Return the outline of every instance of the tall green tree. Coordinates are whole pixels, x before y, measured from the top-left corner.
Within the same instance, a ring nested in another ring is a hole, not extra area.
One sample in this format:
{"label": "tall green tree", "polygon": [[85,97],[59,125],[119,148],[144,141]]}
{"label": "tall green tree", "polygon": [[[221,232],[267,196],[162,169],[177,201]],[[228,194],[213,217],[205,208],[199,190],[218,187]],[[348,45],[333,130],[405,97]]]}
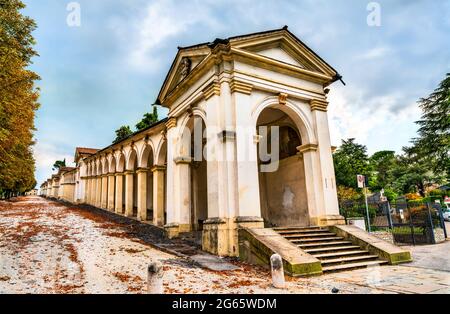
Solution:
{"label": "tall green tree", "polygon": [[374,177],[371,183],[371,189],[377,191],[384,189],[392,188],[393,183],[395,178],[394,179],[393,171],[397,164],[397,159],[396,155],[394,151],[380,151],[375,153],[370,157],[369,162],[370,162]]}
{"label": "tall green tree", "polygon": [[356,177],[358,174],[367,175],[371,172],[371,168],[366,146],[356,143],[354,139],[342,140],[342,144],[333,155],[336,178],[337,185],[352,188],[357,188],[357,181]]}
{"label": "tall green tree", "polygon": [[66,167],[66,159],[62,160],[58,160],[54,163],[53,168],[54,172],[56,170],[60,170],[61,168]]}
{"label": "tall green tree", "polygon": [[36,27],[36,23],[31,19],[21,14],[21,10],[26,6],[19,0],[0,0],[0,191],[23,192],[32,189],[36,183],[34,176],[35,164],[32,151],[35,113],[39,106],[38,102],[39,92],[34,83],[39,80],[39,76],[29,69],[32,58],[38,55],[33,48],[35,41],[32,34]]}
{"label": "tall green tree", "polygon": [[416,122],[420,126],[419,131],[419,137],[413,141],[416,151],[420,153],[422,158],[426,158],[435,171],[445,173],[449,179],[450,173],[450,73],[448,73],[445,78],[434,92],[429,96],[420,100],[419,104],[423,112],[422,119]]}
{"label": "tall green tree", "polygon": [[115,131],[116,135],[116,139],[113,142],[113,144],[117,143],[128,137],[133,134],[133,132],[129,126],[122,126],[117,130]]}
{"label": "tall green tree", "polygon": [[427,158],[424,158],[422,152],[418,151],[417,147],[404,147],[402,155],[398,156],[396,166],[393,170],[393,175],[395,179],[393,183],[394,188],[399,194],[414,193],[419,193],[422,197],[426,197],[426,189],[434,184],[438,184],[441,183],[443,178],[433,172],[431,167]]}
{"label": "tall green tree", "polygon": [[157,122],[158,122],[158,111],[156,106],[153,106],[153,112],[151,113],[145,113],[143,119],[136,125],[136,129],[139,131],[143,130],[151,126]]}

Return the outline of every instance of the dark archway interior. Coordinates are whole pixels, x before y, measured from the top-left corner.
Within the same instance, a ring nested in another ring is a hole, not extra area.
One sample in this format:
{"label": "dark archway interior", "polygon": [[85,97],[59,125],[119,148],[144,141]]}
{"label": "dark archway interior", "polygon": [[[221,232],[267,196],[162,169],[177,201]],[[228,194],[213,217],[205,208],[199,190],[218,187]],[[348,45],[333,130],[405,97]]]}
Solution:
{"label": "dark archway interior", "polygon": [[[204,134],[206,127],[203,119],[196,117],[192,117],[187,126],[191,131],[191,144],[190,146],[191,152],[190,156],[192,159],[190,170],[191,188],[191,223],[193,231],[199,231],[203,230],[203,222],[208,218],[208,200],[207,177],[207,162],[203,153],[201,155],[202,157],[197,160],[194,159],[195,156],[200,156],[199,154],[195,154],[196,149],[203,152],[207,144],[206,138],[199,143],[194,142],[195,137],[194,130],[201,130],[202,134]],[[193,127],[197,124],[197,128]]]}
{"label": "dark archway interior", "polygon": [[[268,153],[272,153],[271,148],[273,139],[277,142],[279,153],[278,158],[278,167],[274,167],[274,171],[266,172],[262,171],[262,165],[266,165],[272,162],[277,162],[273,158],[267,161],[262,161],[258,157],[259,165],[259,178],[261,210],[266,226],[270,227],[279,226],[309,226],[309,219],[303,160],[297,149],[302,143],[299,131],[290,117],[285,113],[278,109],[266,108],[261,114],[258,120],[257,127],[264,126],[268,127],[267,137],[262,138],[258,148],[261,146],[262,141],[267,141]],[[272,139],[272,133],[270,127],[279,127],[279,137]],[[259,151],[257,156],[261,157]]]}

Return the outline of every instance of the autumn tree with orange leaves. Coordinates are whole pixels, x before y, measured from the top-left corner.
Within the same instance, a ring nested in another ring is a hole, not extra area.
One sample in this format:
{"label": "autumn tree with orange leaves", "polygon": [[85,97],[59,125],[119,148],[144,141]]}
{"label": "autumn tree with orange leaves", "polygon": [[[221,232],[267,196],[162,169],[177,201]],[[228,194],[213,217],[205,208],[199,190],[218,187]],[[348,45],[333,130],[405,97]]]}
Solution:
{"label": "autumn tree with orange leaves", "polygon": [[35,166],[32,149],[34,142],[33,138],[35,113],[39,106],[38,100],[39,90],[34,83],[39,80],[39,76],[28,68],[32,62],[32,58],[39,55],[33,48],[35,41],[32,34],[36,27],[34,20],[21,14],[21,10],[26,6],[19,0],[0,0],[0,194],[7,197],[12,194],[25,192],[34,188],[37,183],[34,176]]}

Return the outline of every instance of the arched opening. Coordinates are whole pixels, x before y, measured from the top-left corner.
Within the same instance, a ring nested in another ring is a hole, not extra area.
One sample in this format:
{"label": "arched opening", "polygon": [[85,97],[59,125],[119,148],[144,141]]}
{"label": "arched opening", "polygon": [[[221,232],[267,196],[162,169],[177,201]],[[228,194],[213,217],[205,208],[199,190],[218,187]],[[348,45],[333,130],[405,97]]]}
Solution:
{"label": "arched opening", "polygon": [[204,222],[208,217],[208,200],[207,177],[207,161],[204,155],[205,149],[207,142],[206,138],[204,137],[206,126],[203,119],[198,116],[193,116],[188,121],[184,129],[190,132],[183,134],[184,148],[182,149],[182,153],[188,154],[191,160],[190,167],[190,191],[191,195],[190,200],[190,211],[191,229],[194,231],[202,231]]}
{"label": "arched opening", "polygon": [[[115,177],[111,177],[113,178],[109,181],[112,185],[110,188],[111,193],[108,192],[108,203],[109,201],[108,206],[110,210],[114,210],[116,206],[115,189],[116,191],[116,181]],[[109,171],[110,174],[113,175],[116,173],[116,160],[114,156],[112,156],[111,159]],[[109,198],[110,196],[111,198],[110,200]]]}
{"label": "arched opening", "polygon": [[[258,151],[260,199],[261,207],[261,213],[264,219],[266,226],[270,227],[279,226],[309,226],[309,221],[308,205],[306,189],[304,165],[302,157],[298,152],[298,147],[302,145],[302,139],[300,131],[292,118],[285,112],[280,109],[270,107],[263,110],[260,115],[257,122],[258,135],[261,135]],[[278,148],[278,167],[266,167],[269,164],[273,165],[277,156],[271,156],[272,152],[271,147]],[[267,153],[271,158],[262,158],[260,148],[263,143],[267,143]],[[266,127],[266,133],[260,127]]]}
{"label": "arched opening", "polygon": [[[107,177],[103,178],[102,176],[102,184],[104,185],[101,192],[102,197],[101,195],[102,200],[101,202],[102,208],[106,209],[108,206],[108,194],[109,184],[108,179]],[[103,175],[106,176],[108,175],[109,171],[109,163],[108,159],[105,159],[103,162]]]}
{"label": "arched opening", "polygon": [[[137,152],[133,149],[130,154],[127,166],[127,172],[130,172],[132,176],[132,201],[131,199],[132,207],[132,214],[131,216],[136,218],[138,213],[137,212],[137,198],[138,190],[137,173],[136,175],[137,167]],[[126,181],[125,186],[125,190],[128,191],[128,180],[124,180]]]}
{"label": "arched opening", "polygon": [[[159,201],[162,202],[163,210],[163,217],[157,221],[154,220],[154,224],[164,226],[167,220],[167,192],[166,194],[167,188],[167,140],[163,139],[160,147],[159,152],[155,159],[155,166],[160,167],[158,171],[153,173],[153,182],[155,187],[153,197],[159,197]],[[161,180],[163,185],[161,188]]]}
{"label": "arched opening", "polygon": [[[125,203],[125,180],[123,176],[118,180],[122,183],[118,186],[121,187],[121,190],[117,192],[120,193],[120,198],[118,194],[117,196],[118,200],[116,202],[116,208],[118,212],[119,213],[123,214],[124,213]],[[118,173],[123,173],[125,170],[125,164],[126,162],[125,157],[123,153],[121,153],[118,159],[117,165],[117,169],[116,169]]]}
{"label": "arched opening", "polygon": [[146,176],[147,176],[146,181],[146,190],[145,194],[146,196],[145,201],[147,213],[146,216],[147,221],[153,221],[154,210],[153,209],[153,185],[154,183],[153,178],[153,174],[151,170],[154,164],[154,155],[152,147],[153,146],[147,145],[142,155],[140,167],[148,169]]}

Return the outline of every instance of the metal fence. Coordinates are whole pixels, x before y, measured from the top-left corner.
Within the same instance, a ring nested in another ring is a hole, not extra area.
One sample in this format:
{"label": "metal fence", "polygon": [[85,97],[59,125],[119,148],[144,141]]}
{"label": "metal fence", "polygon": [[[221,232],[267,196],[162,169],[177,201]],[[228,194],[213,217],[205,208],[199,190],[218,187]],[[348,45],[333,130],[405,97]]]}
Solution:
{"label": "metal fence", "polygon": [[371,199],[368,200],[368,206],[369,218],[367,214],[365,201],[349,201],[340,203],[341,214],[345,217],[347,224],[349,220],[357,218],[363,218],[365,222],[366,230],[376,231],[380,231],[384,230],[392,233],[394,242],[400,244],[410,244],[414,245],[421,244],[434,244],[447,237],[447,233],[442,209],[439,203],[415,202],[408,201],[402,197],[393,202],[390,202]]}

